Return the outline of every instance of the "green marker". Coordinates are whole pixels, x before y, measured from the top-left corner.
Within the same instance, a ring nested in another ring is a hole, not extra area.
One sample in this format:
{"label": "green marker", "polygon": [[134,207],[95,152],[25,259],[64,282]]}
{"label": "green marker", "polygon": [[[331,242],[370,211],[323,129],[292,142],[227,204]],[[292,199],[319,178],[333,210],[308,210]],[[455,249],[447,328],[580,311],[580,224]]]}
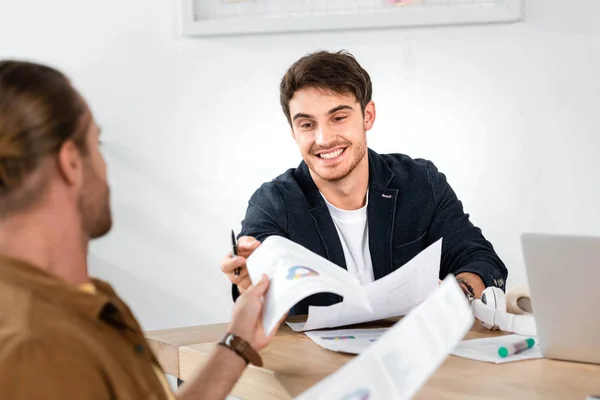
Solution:
{"label": "green marker", "polygon": [[535,340],[532,338],[527,338],[527,339],[505,346],[503,346],[498,349],[498,353],[500,357],[505,358],[511,355],[515,354],[532,347],[535,345]]}

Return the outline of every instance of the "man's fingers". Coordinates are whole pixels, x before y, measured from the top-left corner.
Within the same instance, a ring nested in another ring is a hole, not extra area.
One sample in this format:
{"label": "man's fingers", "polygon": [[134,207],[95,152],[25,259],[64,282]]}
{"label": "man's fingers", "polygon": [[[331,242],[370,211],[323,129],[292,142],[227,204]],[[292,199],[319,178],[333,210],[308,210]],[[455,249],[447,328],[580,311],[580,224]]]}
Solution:
{"label": "man's fingers", "polygon": [[249,236],[243,236],[238,240],[237,244],[238,250],[241,246],[241,248],[256,248],[260,243],[258,240],[253,237]]}
{"label": "man's fingers", "polygon": [[227,257],[222,261],[221,266],[221,270],[225,273],[229,274],[234,272],[236,268],[239,268],[246,269],[246,258],[245,258],[241,256],[236,256],[238,257],[231,258]]}
{"label": "man's fingers", "polygon": [[244,236],[239,239],[237,245],[238,255],[241,255],[247,257],[260,245],[259,241],[252,237]]}
{"label": "man's fingers", "polygon": [[236,283],[240,292],[240,293],[244,293],[252,284],[249,275],[246,274],[240,281]]}
{"label": "man's fingers", "polygon": [[262,297],[265,293],[269,286],[270,281],[269,280],[268,276],[263,274],[263,275],[260,281],[255,284],[252,288],[248,290],[248,293],[256,297]]}
{"label": "man's fingers", "polygon": [[227,275],[234,284],[241,284],[241,282],[243,282],[245,278],[249,279],[249,275],[246,268],[240,270],[240,275],[236,277],[234,273],[228,273]]}

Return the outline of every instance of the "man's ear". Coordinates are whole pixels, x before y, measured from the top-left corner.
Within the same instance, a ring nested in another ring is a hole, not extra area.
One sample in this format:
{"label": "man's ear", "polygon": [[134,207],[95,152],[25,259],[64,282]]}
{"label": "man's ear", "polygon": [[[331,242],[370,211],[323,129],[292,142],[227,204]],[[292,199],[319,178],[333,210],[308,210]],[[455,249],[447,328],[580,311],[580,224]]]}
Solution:
{"label": "man's ear", "polygon": [[67,139],[61,146],[58,153],[58,167],[61,176],[69,186],[81,186],[83,181],[83,161],[81,153],[79,149],[75,143]]}
{"label": "man's ear", "polygon": [[373,126],[376,118],[376,113],[375,102],[371,101],[365,106],[364,115],[364,127],[365,131],[366,131],[370,130]]}

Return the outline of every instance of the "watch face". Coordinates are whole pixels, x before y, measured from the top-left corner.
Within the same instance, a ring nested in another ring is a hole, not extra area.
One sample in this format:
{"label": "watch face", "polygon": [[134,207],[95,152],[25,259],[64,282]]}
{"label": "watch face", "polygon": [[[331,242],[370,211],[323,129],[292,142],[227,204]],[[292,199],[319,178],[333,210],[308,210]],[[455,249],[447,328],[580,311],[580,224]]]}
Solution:
{"label": "watch face", "polygon": [[231,346],[232,342],[234,338],[235,337],[231,334],[230,334],[226,337],[225,342],[225,343],[227,346]]}

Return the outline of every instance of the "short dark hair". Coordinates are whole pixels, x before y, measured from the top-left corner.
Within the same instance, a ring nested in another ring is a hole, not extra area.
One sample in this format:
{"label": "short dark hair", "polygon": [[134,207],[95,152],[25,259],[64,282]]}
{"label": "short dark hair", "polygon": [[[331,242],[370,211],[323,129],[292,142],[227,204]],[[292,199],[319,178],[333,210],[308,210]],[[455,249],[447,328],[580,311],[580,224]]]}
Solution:
{"label": "short dark hair", "polygon": [[327,90],[337,94],[352,94],[360,104],[362,112],[371,100],[372,96],[372,83],[369,75],[349,52],[342,50],[337,52],[320,51],[309,54],[296,61],[287,71],[281,81],[280,90],[280,102],[284,113],[290,124],[292,123],[289,107],[289,102],[297,90],[310,87]]}
{"label": "short dark hair", "polygon": [[65,75],[51,67],[31,62],[14,60],[0,61],[0,217],[4,217],[14,212],[21,211],[36,202],[45,186],[45,179],[29,186],[26,179],[38,168],[45,157],[57,153],[65,141],[72,140],[85,155],[86,151],[85,133],[87,129],[81,127],[80,122],[86,111],[85,103]]}

